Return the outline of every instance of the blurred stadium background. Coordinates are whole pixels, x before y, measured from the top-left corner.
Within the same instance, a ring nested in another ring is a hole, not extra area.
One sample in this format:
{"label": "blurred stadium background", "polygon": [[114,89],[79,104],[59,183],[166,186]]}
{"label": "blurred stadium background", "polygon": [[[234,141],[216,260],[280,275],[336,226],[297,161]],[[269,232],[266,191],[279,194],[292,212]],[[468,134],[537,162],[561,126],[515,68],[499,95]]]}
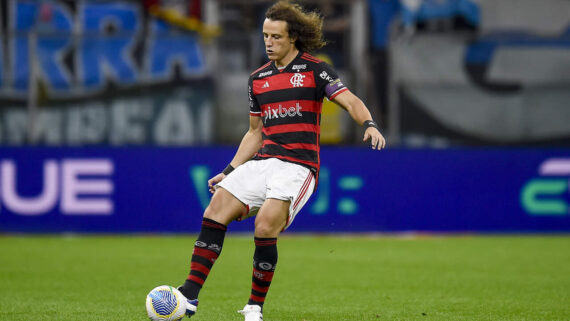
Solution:
{"label": "blurred stadium background", "polygon": [[[324,14],[327,47],[314,54],[334,65],[349,88],[365,101],[387,137],[388,149],[376,153],[361,142],[362,130],[339,108],[327,101],[322,108],[321,169],[319,188],[279,243],[283,277],[275,280],[266,317],[270,320],[568,320],[570,196],[570,0],[308,0],[299,2]],[[0,293],[1,320],[142,320],[144,295],[156,285],[177,283],[186,275],[190,249],[210,196],[205,181],[227,165],[248,125],[247,80],[250,72],[265,62],[261,29],[264,12],[273,1],[257,0],[36,0],[5,0],[0,3]],[[241,307],[250,283],[251,232],[229,236],[225,252],[202,295],[201,311],[195,320],[238,320],[234,310]],[[253,231],[253,219],[230,226],[230,233]],[[277,304],[295,298],[295,306]]]}
{"label": "blurred stadium background", "polygon": [[[538,5],[532,0],[357,0],[353,1],[315,0],[300,3],[325,15],[325,37],[331,44],[315,54],[336,67],[349,87],[363,98],[388,137],[389,149],[374,154],[361,143],[362,131],[344,111],[327,101],[323,106],[322,157],[323,172],[319,189],[292,230],[309,232],[474,231],[569,231],[570,115],[570,1],[547,0]],[[248,125],[246,86],[249,73],[266,61],[260,29],[264,13],[272,1],[207,0],[87,1],[38,1],[10,0],[1,4],[0,97],[0,232],[196,232],[202,210],[209,200],[204,181],[212,174],[225,167]],[[249,230],[248,224],[235,228]]]}

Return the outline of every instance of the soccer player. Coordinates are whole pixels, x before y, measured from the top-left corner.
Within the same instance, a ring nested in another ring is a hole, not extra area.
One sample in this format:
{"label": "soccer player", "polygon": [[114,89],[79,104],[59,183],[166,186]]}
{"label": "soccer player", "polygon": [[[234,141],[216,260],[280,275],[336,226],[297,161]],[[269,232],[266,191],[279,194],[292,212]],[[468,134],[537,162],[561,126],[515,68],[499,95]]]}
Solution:
{"label": "soccer player", "polygon": [[363,141],[370,140],[372,149],[381,149],[385,147],[385,140],[364,103],[343,85],[337,74],[330,66],[310,55],[311,51],[321,48],[325,43],[322,37],[322,17],[314,12],[305,12],[301,6],[287,1],[279,1],[267,10],[263,28],[263,36],[269,62],[252,73],[249,79],[249,105],[250,125],[229,165],[221,172],[207,182],[213,196],[204,213],[201,230],[195,245],[191,260],[191,270],[186,281],[179,289],[189,301],[187,315],[192,316],[196,310],[198,294],[221,251],[228,223],[255,215],[253,267],[251,295],[243,310],[237,311],[244,315],[246,321],[262,321],[262,310],[277,264],[277,238],[282,231],[289,227],[314,190],[318,178],[320,163],[319,153],[320,113],[324,96],[344,108],[357,123],[365,127]]}

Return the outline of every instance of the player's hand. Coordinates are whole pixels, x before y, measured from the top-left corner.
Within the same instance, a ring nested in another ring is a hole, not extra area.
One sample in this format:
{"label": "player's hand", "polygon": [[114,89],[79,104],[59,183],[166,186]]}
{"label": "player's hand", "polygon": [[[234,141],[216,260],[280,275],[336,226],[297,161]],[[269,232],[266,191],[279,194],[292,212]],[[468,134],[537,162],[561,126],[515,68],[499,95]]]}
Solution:
{"label": "player's hand", "polygon": [[208,180],[208,186],[209,190],[213,195],[216,189],[216,185],[225,178],[226,175],[222,173],[220,173]]}
{"label": "player's hand", "polygon": [[385,139],[383,136],[376,128],[372,127],[368,127],[365,132],[364,134],[363,141],[367,141],[370,138],[371,148],[374,149],[380,150],[385,147],[386,143]]}

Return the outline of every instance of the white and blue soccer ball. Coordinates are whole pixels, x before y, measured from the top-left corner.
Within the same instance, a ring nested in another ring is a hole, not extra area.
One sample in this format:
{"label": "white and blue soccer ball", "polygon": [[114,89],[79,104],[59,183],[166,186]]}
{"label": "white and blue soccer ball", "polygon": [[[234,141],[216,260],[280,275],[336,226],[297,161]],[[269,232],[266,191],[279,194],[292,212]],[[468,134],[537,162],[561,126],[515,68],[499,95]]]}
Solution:
{"label": "white and blue soccer ball", "polygon": [[187,300],[177,289],[167,285],[163,285],[155,288],[150,291],[146,298],[146,308],[149,319],[155,321],[178,321],[185,317]]}

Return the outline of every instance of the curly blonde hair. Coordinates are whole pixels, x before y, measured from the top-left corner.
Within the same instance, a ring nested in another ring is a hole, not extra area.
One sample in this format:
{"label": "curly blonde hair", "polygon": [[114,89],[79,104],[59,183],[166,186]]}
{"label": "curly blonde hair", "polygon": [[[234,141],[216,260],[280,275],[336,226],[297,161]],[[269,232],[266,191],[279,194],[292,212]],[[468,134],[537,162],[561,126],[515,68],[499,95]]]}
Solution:
{"label": "curly blonde hair", "polygon": [[288,28],[288,34],[290,38],[296,39],[295,44],[296,48],[305,52],[311,52],[321,48],[327,44],[323,37],[322,26],[323,28],[323,18],[318,12],[307,12],[299,5],[286,0],[281,0],[270,7],[266,13],[265,17],[271,20],[286,21]]}

